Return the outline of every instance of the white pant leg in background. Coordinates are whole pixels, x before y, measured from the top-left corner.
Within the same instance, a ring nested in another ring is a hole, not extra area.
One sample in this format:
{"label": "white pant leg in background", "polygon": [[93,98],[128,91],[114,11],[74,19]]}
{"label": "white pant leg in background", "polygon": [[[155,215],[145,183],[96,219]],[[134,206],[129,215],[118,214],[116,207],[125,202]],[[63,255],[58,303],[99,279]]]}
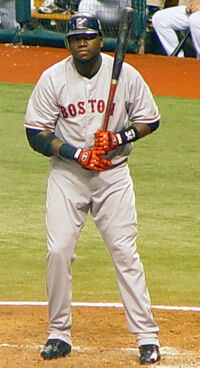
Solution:
{"label": "white pant leg in background", "polygon": [[[185,30],[189,28],[189,22],[190,16],[185,13],[186,6],[176,6],[168,8],[156,12],[152,18],[152,23],[155,30],[159,38],[161,43],[165,50],[168,56],[172,53],[178,44],[179,40],[175,31]],[[177,57],[184,57],[183,51],[181,50]]]}
{"label": "white pant leg in background", "polygon": [[189,26],[191,34],[192,42],[195,49],[197,58],[200,58],[200,11],[199,11],[192,13],[189,17]]}

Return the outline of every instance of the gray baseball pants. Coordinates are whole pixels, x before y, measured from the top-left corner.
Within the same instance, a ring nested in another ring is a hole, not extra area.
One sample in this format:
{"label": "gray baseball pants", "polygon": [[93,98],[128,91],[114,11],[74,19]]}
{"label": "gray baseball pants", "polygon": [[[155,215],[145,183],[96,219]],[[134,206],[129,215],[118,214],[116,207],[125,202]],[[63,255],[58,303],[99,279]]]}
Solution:
{"label": "gray baseball pants", "polygon": [[71,336],[70,332],[71,324],[71,264],[74,258],[74,254],[77,241],[89,211],[109,251],[114,267],[119,291],[124,308],[129,331],[135,334],[137,346],[144,344],[158,344],[158,328],[152,316],[150,308],[150,300],[146,286],[143,268],[136,248],[137,220],[135,208],[135,201],[132,182],[127,164],[123,164],[112,169],[99,173],[84,169],[74,162],[70,161],[66,163],[54,157],[51,163],[48,180],[46,207],[47,249],[47,269],[46,280],[48,299],[49,323],[49,338],[56,338],[61,339],[71,344]]}

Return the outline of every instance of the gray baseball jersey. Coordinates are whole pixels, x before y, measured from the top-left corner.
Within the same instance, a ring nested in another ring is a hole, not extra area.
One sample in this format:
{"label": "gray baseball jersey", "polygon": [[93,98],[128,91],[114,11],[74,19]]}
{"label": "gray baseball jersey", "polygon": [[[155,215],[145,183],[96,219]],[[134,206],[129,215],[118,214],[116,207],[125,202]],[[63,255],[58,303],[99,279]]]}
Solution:
{"label": "gray baseball jersey", "polygon": [[[49,338],[58,338],[71,344],[71,314],[70,310],[71,296],[71,266],[78,237],[85,221],[86,216],[89,211],[110,253],[116,273],[116,277],[120,294],[124,306],[128,326],[131,332],[135,334],[137,345],[148,344],[159,344],[157,336],[158,328],[152,317],[150,309],[150,300],[146,287],[143,269],[136,247],[137,225],[137,216],[135,208],[135,200],[132,182],[127,165],[125,161],[132,148],[130,143],[111,151],[108,155],[116,165],[112,168],[99,173],[85,169],[74,160],[58,158],[52,155],[48,180],[46,206],[47,252],[47,289],[49,305]],[[113,58],[102,53],[102,64],[97,74],[90,79],[83,77],[77,72],[71,56],[51,67],[44,72],[33,91],[29,101],[25,118],[25,127],[36,129],[50,129],[58,137],[76,147],[87,148],[92,147],[94,143],[94,132],[101,128],[106,107],[112,70]],[[159,118],[158,110],[148,87],[138,72],[128,64],[124,63],[120,76],[112,108],[112,114],[109,121],[108,129],[118,131],[127,126],[129,121],[140,123],[155,123]]]}
{"label": "gray baseball jersey", "polygon": [[[64,60],[54,65],[44,72],[36,86],[29,101],[25,119],[25,126],[29,128],[40,129],[42,130],[47,128],[55,133],[57,137],[77,147],[84,148],[91,148],[94,144],[94,132],[102,127],[103,117],[104,117],[109,90],[109,82],[112,70],[113,58],[107,54],[102,54],[102,64],[100,69],[96,75],[91,79],[83,77],[78,73],[75,67],[71,56]],[[112,114],[109,120],[108,130],[119,131],[124,128],[128,127],[129,121],[136,123],[153,123],[159,119],[159,113],[149,88],[140,75],[133,67],[126,63],[124,63],[122,68],[112,108]],[[119,162],[120,158],[127,156],[132,150],[132,145],[131,143],[114,150],[106,156],[110,159],[111,157],[114,164]]]}

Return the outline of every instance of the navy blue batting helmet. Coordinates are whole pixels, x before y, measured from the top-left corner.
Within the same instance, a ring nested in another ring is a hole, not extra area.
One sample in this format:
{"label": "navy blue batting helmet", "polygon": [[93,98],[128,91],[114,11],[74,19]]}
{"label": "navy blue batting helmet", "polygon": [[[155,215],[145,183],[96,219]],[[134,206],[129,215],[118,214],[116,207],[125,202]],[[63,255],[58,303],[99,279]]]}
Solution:
{"label": "navy blue batting helmet", "polygon": [[90,13],[77,13],[73,15],[72,15],[67,24],[67,37],[68,37],[79,34],[98,34],[102,36],[102,33],[101,24],[97,17]]}

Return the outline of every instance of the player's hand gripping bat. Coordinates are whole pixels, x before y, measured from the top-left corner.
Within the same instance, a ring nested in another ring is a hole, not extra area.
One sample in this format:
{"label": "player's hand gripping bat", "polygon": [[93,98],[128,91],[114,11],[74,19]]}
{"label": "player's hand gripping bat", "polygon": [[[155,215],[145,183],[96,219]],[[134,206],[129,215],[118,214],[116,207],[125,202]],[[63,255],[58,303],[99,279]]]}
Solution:
{"label": "player's hand gripping bat", "polygon": [[108,123],[114,97],[119,77],[124,59],[127,47],[128,40],[131,27],[133,23],[134,15],[134,9],[129,7],[125,7],[122,13],[122,15],[119,27],[119,31],[116,48],[114,58],[110,88],[109,93],[106,110],[103,123],[102,130],[105,131],[107,130]]}

